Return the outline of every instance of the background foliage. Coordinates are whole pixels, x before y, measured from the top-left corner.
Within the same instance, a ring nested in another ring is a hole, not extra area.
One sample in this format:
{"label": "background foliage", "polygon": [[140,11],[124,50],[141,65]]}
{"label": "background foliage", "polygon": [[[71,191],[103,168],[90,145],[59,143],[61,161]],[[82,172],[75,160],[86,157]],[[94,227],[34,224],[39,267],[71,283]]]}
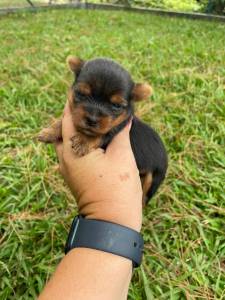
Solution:
{"label": "background foliage", "polygon": [[90,0],[90,2],[102,2],[118,4],[126,5],[130,6],[135,5],[143,7],[166,9],[181,11],[188,11],[201,12],[208,13],[225,14],[225,0]]}
{"label": "background foliage", "polygon": [[203,4],[203,8],[204,12],[208,13],[212,13],[225,14],[225,0],[201,0],[203,1],[199,1]]}
{"label": "background foliage", "polygon": [[[128,6],[137,6],[151,8],[167,9],[168,10],[198,12],[221,14],[225,14],[225,0],[89,0],[86,2],[103,3],[107,3],[118,4]],[[30,6],[26,0],[0,0],[0,7],[1,7]],[[34,5],[45,5],[50,3],[54,4],[58,4],[76,2],[76,0],[31,0]],[[81,2],[85,2],[85,0],[81,0]]]}

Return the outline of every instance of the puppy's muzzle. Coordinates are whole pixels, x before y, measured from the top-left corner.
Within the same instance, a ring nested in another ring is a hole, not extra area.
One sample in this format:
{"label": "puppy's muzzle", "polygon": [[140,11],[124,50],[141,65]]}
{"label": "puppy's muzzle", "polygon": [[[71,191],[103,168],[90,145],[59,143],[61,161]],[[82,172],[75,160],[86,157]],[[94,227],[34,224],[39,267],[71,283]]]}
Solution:
{"label": "puppy's muzzle", "polygon": [[97,128],[99,127],[99,121],[97,117],[95,116],[88,115],[87,117],[86,115],[85,122],[85,123],[88,127]]}

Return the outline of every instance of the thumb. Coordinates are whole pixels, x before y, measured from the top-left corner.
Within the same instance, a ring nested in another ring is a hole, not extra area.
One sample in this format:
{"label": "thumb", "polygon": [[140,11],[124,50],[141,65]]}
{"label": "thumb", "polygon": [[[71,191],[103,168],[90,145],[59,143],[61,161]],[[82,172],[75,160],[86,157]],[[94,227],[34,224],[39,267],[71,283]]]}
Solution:
{"label": "thumb", "polygon": [[122,159],[124,158],[133,157],[133,153],[131,148],[130,139],[130,134],[129,136],[130,129],[132,125],[132,121],[130,121],[123,130],[120,131],[113,139],[109,145],[106,150],[106,155],[113,157]]}
{"label": "thumb", "polygon": [[72,116],[68,100],[65,106],[63,115],[62,124],[62,131],[63,141],[67,141],[70,140],[73,135],[74,135],[75,131],[73,123]]}
{"label": "thumb", "polygon": [[68,155],[73,155],[74,158],[75,154],[72,149],[72,142],[71,138],[75,136],[76,134],[73,122],[72,117],[71,111],[69,106],[69,102],[67,100],[66,106],[65,104],[64,112],[62,120],[62,128],[63,146],[63,152],[67,154]]}

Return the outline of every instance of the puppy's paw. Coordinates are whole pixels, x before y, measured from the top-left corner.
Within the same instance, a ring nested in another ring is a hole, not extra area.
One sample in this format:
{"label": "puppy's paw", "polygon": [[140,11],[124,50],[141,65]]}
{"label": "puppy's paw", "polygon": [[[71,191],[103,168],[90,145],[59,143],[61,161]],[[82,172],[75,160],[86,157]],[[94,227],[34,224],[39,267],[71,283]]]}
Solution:
{"label": "puppy's paw", "polygon": [[77,157],[81,157],[89,153],[89,149],[88,144],[84,143],[79,135],[78,135],[71,137],[72,144],[72,148],[74,152]]}
{"label": "puppy's paw", "polygon": [[60,141],[62,137],[57,134],[56,134],[55,130],[52,129],[54,128],[44,128],[38,135],[37,137],[38,141],[45,143],[54,143]]}
{"label": "puppy's paw", "polygon": [[89,139],[83,135],[77,134],[71,138],[72,144],[72,148],[74,152],[77,157],[81,157],[93,151],[99,147],[100,147],[101,143],[102,142],[100,137],[98,137],[94,139]]}
{"label": "puppy's paw", "polygon": [[42,142],[45,143],[54,143],[62,140],[62,121],[61,119],[57,119],[52,123],[50,127],[46,128],[45,128],[38,134],[37,139]]}

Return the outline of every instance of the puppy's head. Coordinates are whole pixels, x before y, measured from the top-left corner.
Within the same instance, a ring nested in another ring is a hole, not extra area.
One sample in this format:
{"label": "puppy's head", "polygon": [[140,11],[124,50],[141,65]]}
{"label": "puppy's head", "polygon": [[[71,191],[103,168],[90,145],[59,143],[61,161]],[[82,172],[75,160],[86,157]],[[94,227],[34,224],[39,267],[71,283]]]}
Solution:
{"label": "puppy's head", "polygon": [[104,135],[123,122],[129,119],[133,112],[133,101],[137,101],[148,98],[152,92],[151,87],[147,84],[135,84],[127,71],[117,63],[109,59],[102,59],[100,58],[88,61],[84,61],[78,58],[70,57],[67,59],[70,69],[74,72],[75,80],[69,92],[69,100],[73,115],[73,121],[77,131],[87,136],[94,137]]}

